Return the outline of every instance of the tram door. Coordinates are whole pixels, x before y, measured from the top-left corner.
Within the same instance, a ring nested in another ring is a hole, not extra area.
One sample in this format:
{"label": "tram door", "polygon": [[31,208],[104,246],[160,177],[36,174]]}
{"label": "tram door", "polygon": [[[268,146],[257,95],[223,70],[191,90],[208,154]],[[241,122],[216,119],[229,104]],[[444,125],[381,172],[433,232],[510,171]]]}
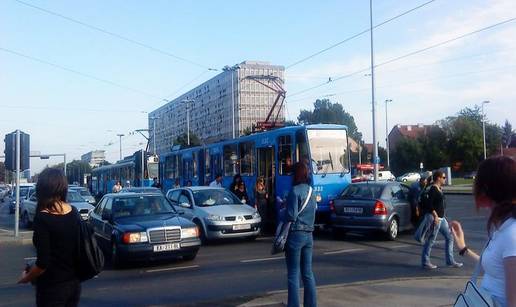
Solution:
{"label": "tram door", "polygon": [[265,218],[265,223],[267,228],[273,227],[271,226],[275,224],[276,217],[275,194],[275,156],[274,147],[268,147],[264,148],[257,148],[257,175],[263,177],[265,182],[266,189],[269,195],[269,200],[267,210],[267,215]]}

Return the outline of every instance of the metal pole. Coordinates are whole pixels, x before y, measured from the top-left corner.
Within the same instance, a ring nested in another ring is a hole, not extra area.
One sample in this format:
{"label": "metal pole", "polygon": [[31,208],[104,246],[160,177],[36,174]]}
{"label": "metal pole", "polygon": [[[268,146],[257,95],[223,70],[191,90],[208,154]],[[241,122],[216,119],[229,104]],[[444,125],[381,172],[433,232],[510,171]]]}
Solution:
{"label": "metal pole", "polygon": [[187,145],[190,146],[190,136],[189,119],[189,107],[190,101],[191,100],[187,101],[186,105],[187,119]]}
{"label": "metal pole", "polygon": [[145,151],[141,150],[141,179],[140,184],[141,182],[141,187],[145,186],[144,185],[144,152]]}
{"label": "metal pole", "polygon": [[487,157],[486,150],[486,146],[485,129],[485,117],[484,108],[484,104],[489,103],[489,101],[483,101],[482,104],[482,121],[483,139],[483,147],[484,161]]}
{"label": "metal pole", "polygon": [[120,159],[118,160],[122,160],[122,147],[121,138],[125,135],[123,134],[117,134],[117,136],[119,137],[119,141]]}
{"label": "metal pole", "polygon": [[370,38],[371,60],[371,82],[372,86],[371,90],[372,100],[372,117],[373,139],[373,154],[374,176],[374,180],[378,182],[378,144],[376,140],[376,120],[375,97],[375,89],[374,66],[374,54],[373,31],[373,17],[372,0],[370,0]]}
{"label": "metal pole", "polygon": [[156,144],[155,133],[156,127],[155,125],[156,119],[157,118],[153,117],[153,153],[156,154]]}
{"label": "metal pole", "polygon": [[[67,171],[66,158],[66,154],[63,154],[64,162],[64,172],[66,178],[67,176]],[[68,179],[67,180],[68,182]]]}
{"label": "metal pole", "polygon": [[235,139],[235,103],[234,98],[235,94],[234,89],[234,67],[229,70],[231,73],[231,90],[232,100],[231,98],[232,106],[232,138]]}
{"label": "metal pole", "polygon": [[390,171],[390,150],[388,132],[388,107],[387,103],[392,101],[391,99],[387,99],[386,101],[385,99],[385,108],[386,134],[386,143],[387,161],[387,166]]}
{"label": "metal pole", "polygon": [[19,238],[19,228],[20,206],[20,153],[20,130],[16,130],[16,194],[15,215],[15,230],[14,234],[15,238]]}

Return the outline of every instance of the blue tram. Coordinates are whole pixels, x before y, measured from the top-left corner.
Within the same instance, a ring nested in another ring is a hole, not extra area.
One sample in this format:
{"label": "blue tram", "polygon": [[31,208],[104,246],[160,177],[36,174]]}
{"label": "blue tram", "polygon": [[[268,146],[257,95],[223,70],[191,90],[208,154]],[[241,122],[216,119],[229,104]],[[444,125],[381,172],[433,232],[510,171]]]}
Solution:
{"label": "blue tram", "polygon": [[153,182],[153,178],[159,178],[159,162],[158,157],[142,150],[140,150],[118,162],[114,164],[99,167],[92,170],[90,189],[93,195],[103,195],[111,192],[113,187],[117,181],[120,181],[124,187],[129,186],[151,186]]}
{"label": "blue tram", "polygon": [[165,191],[173,187],[177,180],[180,185],[185,185],[189,180],[194,185],[207,185],[220,173],[223,177],[223,186],[229,187],[235,174],[240,174],[246,186],[249,198],[254,202],[254,187],[258,177],[264,177],[272,205],[278,209],[278,203],[285,199],[292,186],[292,164],[298,161],[307,163],[311,172],[311,178],[318,205],[317,217],[320,222],[326,221],[330,213],[330,201],[336,197],[351,181],[350,170],[350,157],[348,148],[347,131],[346,126],[339,125],[319,124],[321,125],[292,126],[254,134],[234,139],[192,148],[182,149],[176,146],[169,152],[160,157],[160,180]]}

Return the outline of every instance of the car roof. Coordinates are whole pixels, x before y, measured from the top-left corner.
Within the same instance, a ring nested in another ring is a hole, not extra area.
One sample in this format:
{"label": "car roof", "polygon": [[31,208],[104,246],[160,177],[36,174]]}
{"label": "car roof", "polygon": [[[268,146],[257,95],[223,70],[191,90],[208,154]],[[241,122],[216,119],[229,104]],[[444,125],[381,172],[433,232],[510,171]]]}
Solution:
{"label": "car roof", "polygon": [[225,188],[218,187],[200,186],[193,186],[189,187],[181,187],[183,188],[190,189],[192,191],[209,190],[225,190]]}
{"label": "car roof", "polygon": [[370,185],[383,186],[395,184],[399,184],[399,182],[391,181],[374,181],[370,180],[372,181],[365,181],[352,183],[349,185]]}
{"label": "car roof", "polygon": [[107,197],[127,198],[138,197],[146,197],[144,196],[154,197],[158,196],[159,197],[165,197],[161,194],[155,193],[151,193],[145,192],[147,193],[141,193],[128,192],[124,193],[111,193],[104,195]]}

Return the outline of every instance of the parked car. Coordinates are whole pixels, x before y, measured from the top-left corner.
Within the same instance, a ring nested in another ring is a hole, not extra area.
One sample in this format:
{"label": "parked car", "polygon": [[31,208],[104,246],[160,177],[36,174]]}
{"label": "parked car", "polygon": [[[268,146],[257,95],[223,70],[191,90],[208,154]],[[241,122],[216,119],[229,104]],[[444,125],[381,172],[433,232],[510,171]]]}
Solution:
{"label": "parked car", "polygon": [[126,188],[122,188],[120,191],[120,193],[148,193],[163,194],[161,190],[157,188],[153,187],[128,187]]}
{"label": "parked car", "polygon": [[331,217],[332,226],[335,234],[339,235],[351,230],[367,231],[370,230],[382,231],[387,239],[394,240],[397,238],[399,232],[413,227],[410,220],[411,214],[411,208],[408,199],[408,187],[398,182],[387,182],[363,182],[350,184],[337,199],[333,200],[331,207],[332,212]]}
{"label": "parked car", "polygon": [[195,187],[186,187],[167,191],[167,197],[176,208],[184,212],[184,216],[194,222],[200,228],[200,235],[203,240],[221,239],[225,238],[244,237],[252,240],[258,236],[260,232],[261,217],[255,208],[242,203],[234,194],[223,188],[205,187],[197,186]]}
{"label": "parked car", "polygon": [[413,172],[408,172],[410,173],[406,173],[398,177],[397,178],[396,180],[400,182],[405,182],[409,181],[413,182],[418,181],[420,180],[421,176],[419,173]]}
{"label": "parked car", "polygon": [[[24,201],[22,206],[20,210],[20,221],[22,226],[27,228],[31,226],[34,221],[35,213],[36,215],[37,201],[36,194],[32,193],[30,198]],[[67,199],[66,201],[77,209],[80,215],[83,220],[87,220],[89,213],[95,208],[83,198],[82,198],[78,192],[71,190],[69,190],[67,194]]]}
{"label": "parked car", "polygon": [[69,190],[78,192],[82,198],[83,198],[89,203],[93,205],[95,205],[96,201],[94,197],[91,194],[89,190],[85,187],[70,186],[69,189]]}
{"label": "parked car", "polygon": [[96,238],[106,254],[110,256],[115,267],[127,261],[140,260],[148,260],[181,257],[186,260],[193,260],[196,256],[201,244],[199,237],[199,231],[195,224],[180,216],[168,200],[162,195],[150,193],[112,193],[104,196],[89,216],[89,223],[93,228]]}
{"label": "parked car", "polygon": [[[20,190],[19,194],[20,202],[20,213],[23,206],[24,201],[29,199],[35,191],[35,187],[34,184],[20,184]],[[13,187],[12,191],[11,192],[9,203],[10,214],[14,214],[15,213],[16,201],[16,187]]]}
{"label": "parked car", "polygon": [[389,171],[379,171],[378,174],[378,180],[384,180],[391,181],[395,181],[396,177]]}
{"label": "parked car", "polygon": [[2,201],[3,202],[5,198],[9,195],[9,189],[7,185],[0,185],[0,201]]}

